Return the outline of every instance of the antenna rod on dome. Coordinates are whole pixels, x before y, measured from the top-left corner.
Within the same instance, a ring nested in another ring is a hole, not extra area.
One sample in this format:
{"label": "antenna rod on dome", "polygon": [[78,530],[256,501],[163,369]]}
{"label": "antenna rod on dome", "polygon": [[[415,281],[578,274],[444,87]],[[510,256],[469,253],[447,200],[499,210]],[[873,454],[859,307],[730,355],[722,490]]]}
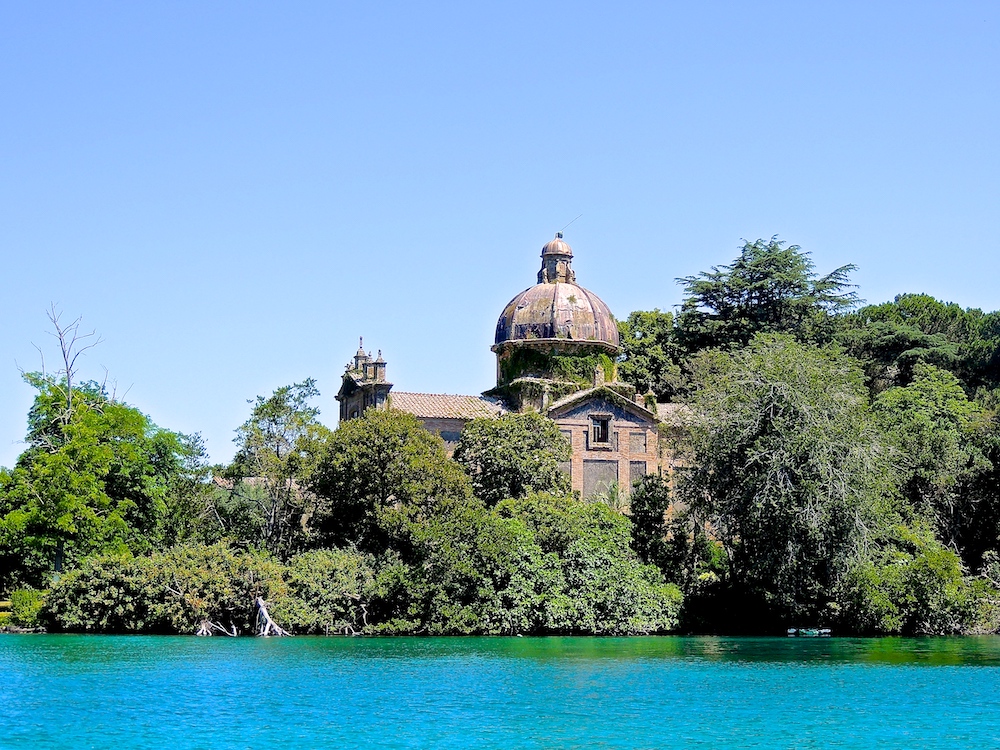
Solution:
{"label": "antenna rod on dome", "polygon": [[570,222],[561,229],[558,234],[559,234],[560,238],[564,230],[578,219],[582,217],[582,213],[576,217]]}

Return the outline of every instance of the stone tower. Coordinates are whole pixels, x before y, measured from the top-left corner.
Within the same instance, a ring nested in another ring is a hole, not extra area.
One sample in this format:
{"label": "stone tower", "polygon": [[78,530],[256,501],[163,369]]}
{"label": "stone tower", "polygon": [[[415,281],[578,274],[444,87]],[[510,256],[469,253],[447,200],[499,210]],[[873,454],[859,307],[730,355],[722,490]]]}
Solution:
{"label": "stone tower", "polygon": [[387,403],[392,384],[386,380],[386,363],[380,350],[375,360],[363,350],[363,341],[359,341],[359,348],[353,360],[353,367],[349,362],[345,369],[341,387],[336,397],[340,405],[340,421],[346,421],[359,416],[369,407],[384,408]]}

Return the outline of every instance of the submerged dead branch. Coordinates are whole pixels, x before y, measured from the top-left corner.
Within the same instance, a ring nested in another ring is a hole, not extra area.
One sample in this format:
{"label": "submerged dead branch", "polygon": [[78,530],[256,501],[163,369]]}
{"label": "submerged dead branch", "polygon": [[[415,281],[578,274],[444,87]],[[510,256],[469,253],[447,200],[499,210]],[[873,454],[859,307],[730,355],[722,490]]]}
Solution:
{"label": "submerged dead branch", "polygon": [[291,634],[276,624],[268,613],[266,602],[260,597],[256,597],[256,605],[258,609],[257,624],[257,635],[261,637],[280,636],[290,636]]}

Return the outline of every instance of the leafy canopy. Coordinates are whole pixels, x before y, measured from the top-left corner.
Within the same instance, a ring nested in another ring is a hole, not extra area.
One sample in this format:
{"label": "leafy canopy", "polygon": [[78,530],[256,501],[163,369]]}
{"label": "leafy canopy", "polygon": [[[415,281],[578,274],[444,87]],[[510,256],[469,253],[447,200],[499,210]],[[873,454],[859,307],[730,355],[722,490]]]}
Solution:
{"label": "leafy canopy", "polygon": [[414,415],[393,410],[367,409],[361,417],[344,422],[331,435],[319,460],[309,488],[321,499],[315,521],[324,543],[340,546],[351,544],[368,551],[383,551],[395,540],[406,536],[405,523],[410,515],[435,511],[435,506],[470,497],[471,493],[468,481],[458,465],[447,457],[443,440],[424,429]]}
{"label": "leafy canopy", "polygon": [[203,459],[200,440],[159,428],[137,409],[114,399],[97,383],[85,383],[75,386],[70,406],[66,382],[35,373],[24,377],[38,391],[29,415],[27,446],[12,471],[0,476],[0,552],[11,580],[0,582],[0,588],[16,579],[39,586],[52,568],[72,567],[89,554],[111,551],[141,553],[154,549],[162,540],[166,516],[178,485],[202,472]]}
{"label": "leafy canopy", "polygon": [[688,295],[683,302],[678,322],[678,333],[682,343],[689,352],[707,348],[728,348],[746,345],[758,333],[789,333],[804,341],[820,343],[828,340],[832,334],[831,316],[852,308],[858,301],[855,293],[850,291],[849,274],[857,268],[852,264],[844,265],[823,276],[816,274],[809,254],[796,245],[787,246],[773,236],[769,242],[760,239],[744,243],[739,256],[729,265],[713,267],[711,271],[679,279]]}
{"label": "leafy canopy", "polygon": [[315,511],[315,499],[306,489],[323,446],[331,433],[318,422],[319,410],[309,403],[319,395],[313,379],[279,388],[269,397],[257,396],[250,417],[236,432],[237,453],[225,474],[233,482],[232,496],[218,504],[218,517],[247,541],[285,558],[309,542],[310,530],[307,521]]}
{"label": "leafy canopy", "polygon": [[683,481],[683,495],[713,526],[730,557],[732,575],[739,587],[786,616],[815,617],[849,555],[863,542],[879,497],[891,490],[883,445],[871,424],[862,374],[854,362],[835,349],[822,349],[799,343],[789,336],[758,336],[747,348],[730,354],[715,353],[705,380],[693,400],[692,438],[697,462]]}
{"label": "leafy canopy", "polygon": [[680,366],[684,353],[676,340],[673,314],[668,312],[656,310],[631,312],[626,320],[618,323],[621,346],[618,369],[621,379],[635,386],[639,393],[653,392],[658,401],[668,401],[682,389],[682,378]]}

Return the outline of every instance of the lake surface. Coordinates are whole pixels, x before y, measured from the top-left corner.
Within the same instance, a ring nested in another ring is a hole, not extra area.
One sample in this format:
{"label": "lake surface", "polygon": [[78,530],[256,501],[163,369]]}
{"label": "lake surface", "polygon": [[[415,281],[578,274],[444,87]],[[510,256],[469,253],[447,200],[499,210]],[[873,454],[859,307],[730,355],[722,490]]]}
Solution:
{"label": "lake surface", "polygon": [[895,639],[575,638],[297,638],[265,639],[0,635],[0,748],[233,749],[254,748],[710,748],[913,748],[1000,747],[1000,638]]}

